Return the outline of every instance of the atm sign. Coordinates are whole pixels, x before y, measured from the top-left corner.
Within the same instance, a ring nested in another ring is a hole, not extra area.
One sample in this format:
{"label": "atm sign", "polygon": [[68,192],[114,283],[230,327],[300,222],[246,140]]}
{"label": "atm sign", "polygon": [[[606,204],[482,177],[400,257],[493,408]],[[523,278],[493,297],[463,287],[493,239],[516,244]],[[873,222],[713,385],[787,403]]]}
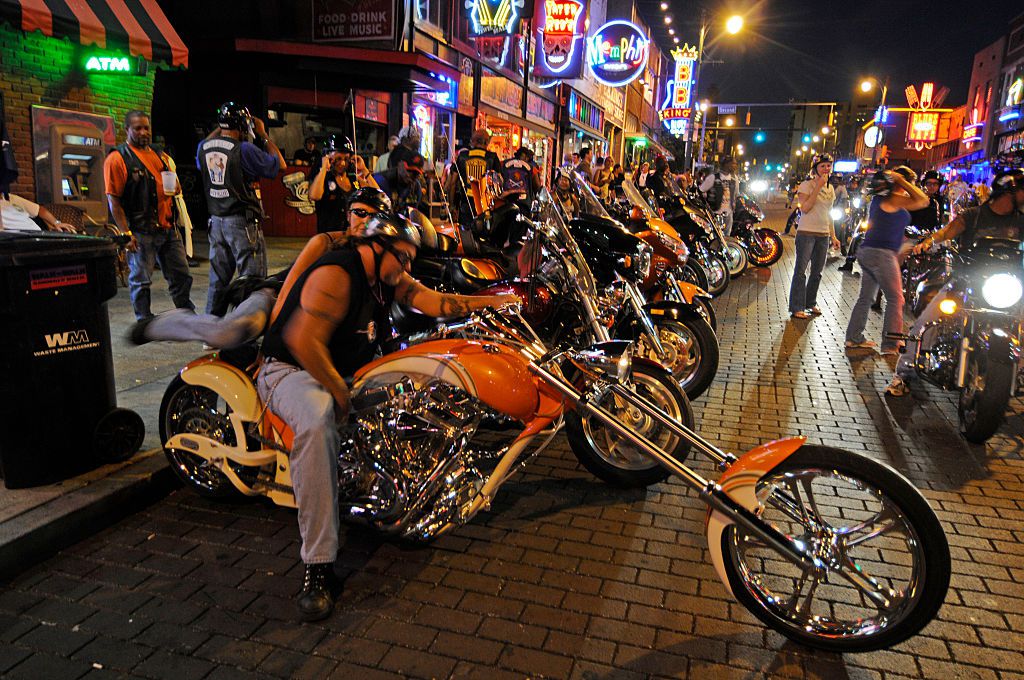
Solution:
{"label": "atm sign", "polygon": [[93,55],[88,57],[85,63],[85,70],[92,72],[133,73],[131,60],[127,57]]}

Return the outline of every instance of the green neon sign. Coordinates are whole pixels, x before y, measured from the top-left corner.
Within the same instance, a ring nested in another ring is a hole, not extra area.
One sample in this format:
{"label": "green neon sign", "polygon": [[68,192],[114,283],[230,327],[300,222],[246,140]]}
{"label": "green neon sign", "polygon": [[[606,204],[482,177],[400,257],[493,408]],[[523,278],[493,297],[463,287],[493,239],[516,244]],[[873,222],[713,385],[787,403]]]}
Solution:
{"label": "green neon sign", "polygon": [[131,60],[127,57],[96,55],[90,55],[85,62],[85,71],[92,72],[132,73],[133,71]]}

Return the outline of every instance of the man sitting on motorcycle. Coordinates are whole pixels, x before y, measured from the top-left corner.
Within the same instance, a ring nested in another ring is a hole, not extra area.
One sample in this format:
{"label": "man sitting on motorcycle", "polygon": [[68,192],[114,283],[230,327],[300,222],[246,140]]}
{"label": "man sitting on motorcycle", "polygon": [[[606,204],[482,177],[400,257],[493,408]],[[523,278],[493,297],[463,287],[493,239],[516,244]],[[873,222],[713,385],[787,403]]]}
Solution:
{"label": "man sitting on motorcycle", "polygon": [[[979,237],[996,237],[1020,240],[1024,231],[1024,170],[1018,169],[999,173],[993,179],[990,196],[984,204],[965,210],[946,226],[935,232],[913,248],[913,253],[921,253],[938,243],[958,238],[962,247],[970,248]],[[897,363],[895,375],[886,390],[889,395],[904,396],[910,391],[906,381],[913,375],[915,355],[908,347]],[[944,297],[940,291],[932,300],[916,321],[911,331],[911,337],[919,337],[926,326],[940,317],[939,304]]]}
{"label": "man sitting on motorcycle", "polygon": [[224,291],[224,301],[218,301],[217,307],[235,306],[233,310],[223,316],[212,314],[196,314],[191,310],[175,309],[135,323],[128,331],[127,337],[132,344],[139,345],[154,341],[200,341],[210,348],[231,348],[253,340],[263,332],[272,310],[278,302],[277,289],[299,275],[347,235],[358,236],[362,233],[369,218],[380,212],[390,212],[392,208],[389,198],[379,189],[366,187],[352,192],[348,198],[347,213],[347,225],[340,224],[311,238],[290,268],[264,279],[256,277],[239,277]]}
{"label": "man sitting on motorcycle", "polygon": [[347,420],[349,409],[349,390],[345,380],[373,358],[389,324],[388,311],[392,302],[396,300],[430,316],[462,315],[475,310],[518,302],[515,296],[465,296],[436,293],[410,277],[409,271],[421,242],[416,227],[400,216],[382,213],[369,218],[364,232],[327,252],[292,281],[287,280],[278,297],[283,301],[274,312],[263,343],[264,363],[257,378],[257,388],[263,402],[292,429],[294,437],[289,459],[302,543],[300,554],[305,565],[304,583],[296,602],[302,619],[310,622],[330,615],[338,587],[332,569],[339,547],[338,458],[341,442],[338,426]]}

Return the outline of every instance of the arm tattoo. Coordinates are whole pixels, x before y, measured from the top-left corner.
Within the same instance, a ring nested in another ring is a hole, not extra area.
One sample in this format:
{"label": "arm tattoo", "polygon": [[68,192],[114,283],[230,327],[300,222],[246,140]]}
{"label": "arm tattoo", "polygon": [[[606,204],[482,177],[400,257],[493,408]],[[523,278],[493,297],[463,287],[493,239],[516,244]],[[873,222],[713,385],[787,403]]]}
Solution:
{"label": "arm tattoo", "polygon": [[441,300],[440,306],[441,310],[441,316],[450,316],[465,315],[472,310],[468,300],[463,296],[453,295],[444,295]]}
{"label": "arm tattoo", "polygon": [[304,312],[311,316],[320,320],[333,323],[335,321],[334,316],[323,310],[315,308],[311,309],[304,306],[301,306]]}
{"label": "arm tattoo", "polygon": [[428,289],[425,286],[417,281],[413,281],[410,285],[406,286],[405,289],[397,299],[398,302],[407,306],[413,306],[413,302],[416,296],[421,292]]}

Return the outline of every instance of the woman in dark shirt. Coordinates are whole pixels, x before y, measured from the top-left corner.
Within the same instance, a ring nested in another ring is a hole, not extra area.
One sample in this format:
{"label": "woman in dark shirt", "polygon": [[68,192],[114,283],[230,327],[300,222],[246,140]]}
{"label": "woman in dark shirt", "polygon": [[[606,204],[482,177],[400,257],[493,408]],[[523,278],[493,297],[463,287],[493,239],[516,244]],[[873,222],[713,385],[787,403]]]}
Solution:
{"label": "woman in dark shirt", "polygon": [[889,334],[903,334],[903,297],[898,254],[903,244],[905,228],[910,224],[910,211],[928,206],[928,198],[913,182],[916,177],[909,168],[901,167],[893,171],[880,171],[873,176],[869,189],[873,196],[869,209],[869,226],[863,241],[858,249],[857,258],[863,272],[860,292],[851,314],[846,333],[846,349],[873,348],[875,343],[865,340],[864,333],[869,308],[880,287],[886,300],[881,349],[883,355],[898,355],[900,342]]}

